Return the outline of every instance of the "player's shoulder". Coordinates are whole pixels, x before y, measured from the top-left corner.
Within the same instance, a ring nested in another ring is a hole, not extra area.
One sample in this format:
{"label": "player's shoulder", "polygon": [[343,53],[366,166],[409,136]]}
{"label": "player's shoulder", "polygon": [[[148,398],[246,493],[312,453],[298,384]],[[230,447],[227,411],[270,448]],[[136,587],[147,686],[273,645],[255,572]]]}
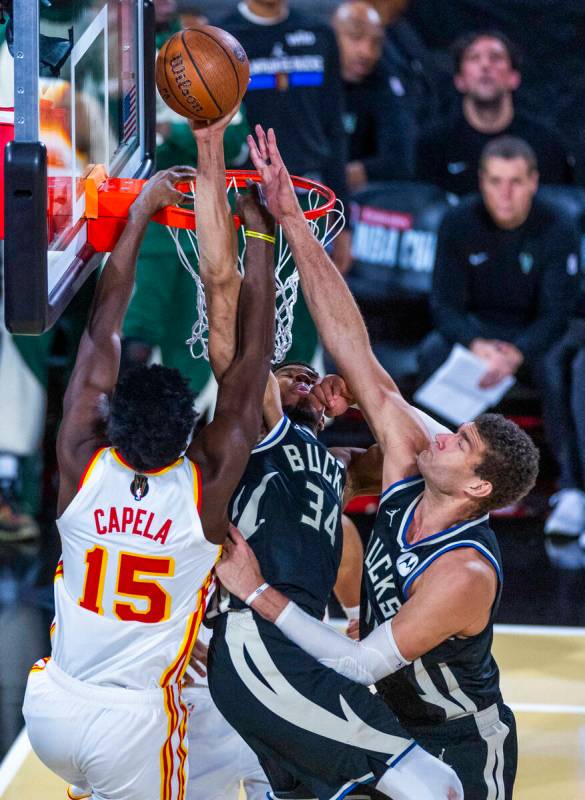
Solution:
{"label": "player's shoulder", "polygon": [[379,506],[391,503],[395,505],[410,501],[413,497],[417,497],[420,493],[424,491],[425,485],[424,479],[420,474],[414,473],[397,479],[382,489],[379,501]]}

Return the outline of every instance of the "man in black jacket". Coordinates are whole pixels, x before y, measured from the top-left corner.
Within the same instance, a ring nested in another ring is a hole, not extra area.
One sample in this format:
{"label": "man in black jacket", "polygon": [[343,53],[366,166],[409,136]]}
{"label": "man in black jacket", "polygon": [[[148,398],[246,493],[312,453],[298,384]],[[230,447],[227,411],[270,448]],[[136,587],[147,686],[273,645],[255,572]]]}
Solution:
{"label": "man in black jacket", "polygon": [[482,385],[491,387],[510,375],[526,376],[537,385],[542,378],[538,366],[546,351],[561,337],[571,312],[577,286],[578,264],[578,236],[576,230],[554,209],[534,196],[539,185],[535,153],[524,141],[510,137],[501,137],[488,144],[481,156],[480,171],[481,197],[471,197],[447,213],[439,232],[431,301],[436,328],[422,343],[419,355],[419,377],[423,380],[435,371],[447,357],[454,343],[459,342],[487,362]]}
{"label": "man in black jacket", "polygon": [[373,6],[363,0],[354,0],[338,6],[332,20],[339,47],[345,99],[344,123],[349,139],[349,162],[346,168],[347,183],[351,190],[358,190],[368,182],[409,179],[414,175],[414,130],[405,103],[392,92],[390,85],[390,75],[380,61],[384,42],[384,30],[380,16]]}
{"label": "man in black jacket", "polygon": [[[232,13],[217,23],[236,37],[245,49],[250,63],[251,80],[244,101],[251,127],[260,124],[266,129],[272,127],[277,133],[283,154],[292,174],[316,178],[331,187],[347,207],[347,190],[345,176],[347,153],[346,139],[342,121],[343,93],[338,52],[334,34],[328,25],[288,8],[288,0],[243,0]],[[349,231],[343,231],[334,243],[333,254],[337,266],[344,273],[351,264]]]}
{"label": "man in black jacket", "polygon": [[454,47],[456,66],[454,78],[455,87],[463,97],[461,109],[423,133],[417,146],[417,175],[419,179],[436,184],[448,191],[461,195],[477,190],[479,156],[486,144],[495,137],[503,135],[519,137],[528,142],[536,154],[542,183],[573,183],[572,167],[563,143],[556,132],[516,110],[512,96],[521,83],[519,59],[514,46],[502,33],[489,31],[469,34],[457,41]]}

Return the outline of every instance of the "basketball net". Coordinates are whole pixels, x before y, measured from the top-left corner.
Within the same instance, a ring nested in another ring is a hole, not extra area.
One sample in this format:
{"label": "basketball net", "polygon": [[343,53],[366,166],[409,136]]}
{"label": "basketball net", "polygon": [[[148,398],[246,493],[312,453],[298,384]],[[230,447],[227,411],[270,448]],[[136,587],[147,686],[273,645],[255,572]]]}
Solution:
{"label": "basketball net", "polygon": [[[275,346],[272,364],[283,361],[292,344],[292,330],[294,319],[294,309],[298,294],[299,275],[281,226],[277,224],[275,234],[275,275],[276,289]],[[196,317],[190,337],[186,341],[192,357],[209,359],[208,350],[208,337],[209,327],[204,286],[197,268],[199,261],[199,249],[196,230],[184,229],[187,243],[184,247],[180,234],[181,228],[166,225],[167,229],[176,247],[179,260],[194,280],[196,291]],[[316,218],[307,218],[307,223],[315,236],[324,248],[328,248],[344,227],[345,217],[341,201],[336,200],[334,207]],[[237,269],[243,277],[246,246],[245,228],[241,225],[238,231],[238,250]],[[318,213],[323,197],[316,189],[309,189],[304,196],[308,211]],[[227,194],[231,191],[238,193],[238,186],[235,176],[227,183]],[[195,206],[195,187],[191,183],[191,192],[186,199]]]}

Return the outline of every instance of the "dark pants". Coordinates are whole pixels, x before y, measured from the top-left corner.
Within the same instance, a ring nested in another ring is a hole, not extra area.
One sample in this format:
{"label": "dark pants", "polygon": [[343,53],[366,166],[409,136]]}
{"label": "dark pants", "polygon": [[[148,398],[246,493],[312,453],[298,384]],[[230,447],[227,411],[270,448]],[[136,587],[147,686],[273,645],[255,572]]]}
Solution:
{"label": "dark pants", "polygon": [[544,362],[543,376],[546,389],[544,408],[545,429],[549,445],[560,467],[561,472],[560,481],[562,488],[585,488],[585,319],[573,319],[565,335],[549,352]]}
{"label": "dark pants", "polygon": [[[506,706],[501,704],[464,718],[432,726],[405,726],[409,731],[426,750],[452,767],[463,784],[465,800],[487,800],[492,797],[501,800],[512,800],[518,757],[518,746],[515,720],[512,711]],[[383,796],[375,790],[360,786],[359,793],[375,800],[383,800]],[[355,794],[349,793],[346,800],[353,800]]]}

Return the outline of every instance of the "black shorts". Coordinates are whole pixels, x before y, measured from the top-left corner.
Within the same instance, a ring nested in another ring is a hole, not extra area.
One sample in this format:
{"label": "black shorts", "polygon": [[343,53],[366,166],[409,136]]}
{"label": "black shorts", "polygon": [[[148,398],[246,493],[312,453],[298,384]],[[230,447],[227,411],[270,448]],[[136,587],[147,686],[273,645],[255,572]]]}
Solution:
{"label": "black shorts", "polygon": [[[505,704],[498,704],[463,718],[431,726],[409,724],[405,725],[411,735],[429,752],[451,766],[457,774],[463,786],[465,800],[512,800],[518,758],[516,725],[513,713]],[[366,790],[366,794],[377,800],[384,800],[384,796],[374,790]],[[354,795],[350,793],[346,800],[352,800]]]}
{"label": "black shorts", "polygon": [[[217,621],[208,657],[209,688],[213,699],[221,713],[258,755],[275,791],[305,788],[310,796],[323,800],[339,800],[356,785],[375,782],[416,744],[384,702],[365,687],[351,681],[319,663],[281,634],[277,628],[249,611],[224,613]],[[279,764],[278,770],[273,771],[270,764]]]}

